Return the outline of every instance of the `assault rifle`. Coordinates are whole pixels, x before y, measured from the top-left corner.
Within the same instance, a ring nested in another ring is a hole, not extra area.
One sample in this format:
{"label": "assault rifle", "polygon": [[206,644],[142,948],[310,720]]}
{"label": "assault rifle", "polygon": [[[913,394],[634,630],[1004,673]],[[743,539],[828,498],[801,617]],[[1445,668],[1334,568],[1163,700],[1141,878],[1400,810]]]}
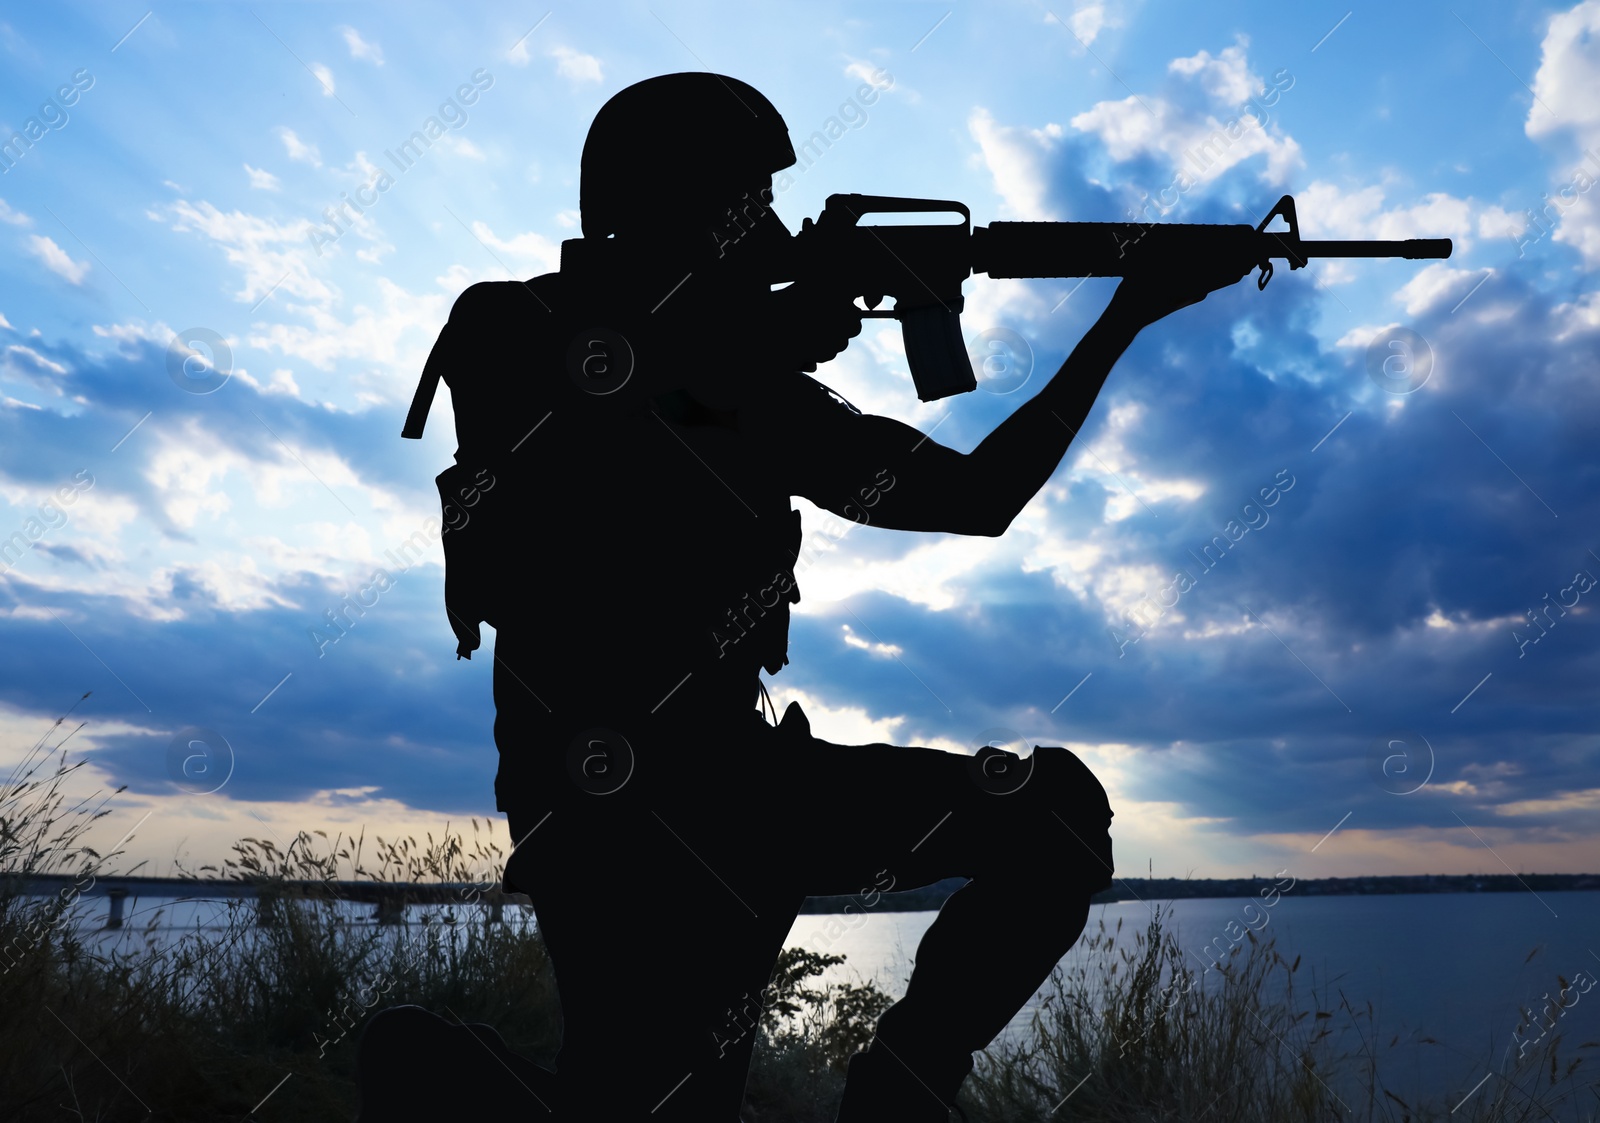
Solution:
{"label": "assault rifle", "polygon": [[[931,401],[977,388],[960,325],[963,280],[975,272],[998,278],[1122,277],[1138,271],[1181,268],[1183,261],[1208,260],[1249,260],[1259,265],[1258,289],[1264,289],[1274,273],[1273,259],[1287,260],[1292,270],[1305,266],[1310,258],[1370,258],[1443,259],[1451,256],[1452,244],[1448,238],[1392,240],[1303,240],[1300,235],[1293,197],[1285,194],[1259,224],[1155,224],[1131,222],[997,222],[973,228],[968,208],[960,202],[851,194],[829,195],[819,221],[806,219],[786,258],[775,261],[773,280],[837,282],[843,277],[868,306],[866,315],[900,320],[908,363],[920,401]],[[916,225],[859,225],[868,213],[950,212],[961,215],[960,223]],[[1287,230],[1266,229],[1277,216],[1286,220]],[[876,311],[885,296],[895,297],[893,309]]]}
{"label": "assault rifle", "polygon": [[[975,272],[999,278],[1120,277],[1143,271],[1181,268],[1186,260],[1249,261],[1259,265],[1258,288],[1264,289],[1274,272],[1273,259],[1287,260],[1292,270],[1305,266],[1310,258],[1372,258],[1443,259],[1451,256],[1452,244],[1448,238],[1392,240],[1302,240],[1293,198],[1284,194],[1259,225],[1114,222],[997,222],[973,228],[969,209],[962,202],[855,194],[829,195],[819,220],[805,219],[800,232],[783,244],[748,250],[764,256],[760,267],[772,283],[803,281],[836,288],[842,281],[868,305],[864,315],[899,319],[909,366],[920,401],[932,401],[977,388],[961,331],[962,283]],[[419,438],[438,381],[439,371],[423,372],[402,436]],[[872,213],[959,213],[959,223],[860,225],[860,219]],[[724,254],[766,207],[749,196],[742,216],[730,210],[732,238],[712,234]],[[563,269],[583,270],[599,247],[575,238],[562,243]],[[892,309],[877,310],[888,295],[896,300]],[[1288,230],[1266,229],[1279,216]]]}

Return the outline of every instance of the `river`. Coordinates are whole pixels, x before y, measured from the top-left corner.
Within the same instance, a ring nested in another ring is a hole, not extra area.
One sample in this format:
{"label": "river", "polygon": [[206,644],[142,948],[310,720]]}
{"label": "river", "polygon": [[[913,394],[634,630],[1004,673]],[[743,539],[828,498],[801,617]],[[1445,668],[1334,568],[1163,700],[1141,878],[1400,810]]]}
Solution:
{"label": "river", "polygon": [[[1088,926],[1123,924],[1123,944],[1149,923],[1154,906],[1169,914],[1181,946],[1192,952],[1243,928],[1253,924],[1290,960],[1303,959],[1294,981],[1302,999],[1326,995],[1317,1008],[1335,1012],[1336,1051],[1355,1051],[1365,1045],[1350,1017],[1337,1013],[1341,992],[1363,1014],[1370,1000],[1376,1033],[1363,1018],[1358,1028],[1375,1045],[1382,1085],[1413,1104],[1419,1095],[1452,1108],[1491,1072],[1506,1067],[1521,1009],[1543,1009],[1558,991],[1557,975],[1572,982],[1581,970],[1600,980],[1600,892],[1565,892],[1295,897],[1291,889],[1271,909],[1246,909],[1246,899],[1188,899],[1171,902],[1122,902],[1093,908]],[[903,993],[917,943],[936,915],[932,912],[867,914],[847,917],[799,916],[788,943],[846,957],[846,963],[832,968],[824,980],[873,981],[894,994]],[[1590,1082],[1600,1082],[1600,1049],[1575,1052],[1582,1042],[1600,1042],[1599,988],[1564,1011],[1552,1032],[1564,1035],[1563,1057],[1584,1056]],[[1006,1034],[1024,1034],[1043,991],[1014,1019]],[[1084,962],[1081,943],[1062,963],[1070,969]]]}
{"label": "river", "polygon": [[[1197,950],[1253,925],[1289,959],[1302,958],[1294,983],[1301,1000],[1333,1013],[1335,1053],[1375,1047],[1383,1086],[1414,1105],[1418,1096],[1448,1107],[1481,1092],[1486,1076],[1507,1069],[1521,1009],[1543,1009],[1558,990],[1557,977],[1600,979],[1600,891],[1296,897],[1291,888],[1268,910],[1245,899],[1188,899],[1170,902],[1127,901],[1093,908],[1089,931],[1122,923],[1121,946],[1127,946],[1159,907],[1198,969],[1204,963]],[[867,912],[844,916],[802,915],[792,927],[787,944],[847,957],[824,976],[824,981],[872,981],[895,996],[903,993],[918,942],[936,916],[934,912]],[[126,928],[100,934],[96,942],[132,948],[144,941],[144,923],[160,909],[157,941],[192,927],[222,924],[226,906],[220,902],[130,901]],[[1599,989],[1563,1012],[1551,1032],[1563,1035],[1562,1057],[1586,1056],[1582,1070],[1600,1071],[1600,1047],[1577,1053],[1582,1042],[1600,1042]],[[1024,1035],[1045,991],[1041,991],[1001,1035]],[[1372,1022],[1339,1013],[1340,995],[1362,1013],[1371,1002]],[[1069,970],[1085,962],[1081,943],[1062,962]],[[370,923],[372,908],[351,909],[365,923]],[[90,915],[98,919],[105,903],[96,901]],[[508,906],[508,920],[524,911]]]}

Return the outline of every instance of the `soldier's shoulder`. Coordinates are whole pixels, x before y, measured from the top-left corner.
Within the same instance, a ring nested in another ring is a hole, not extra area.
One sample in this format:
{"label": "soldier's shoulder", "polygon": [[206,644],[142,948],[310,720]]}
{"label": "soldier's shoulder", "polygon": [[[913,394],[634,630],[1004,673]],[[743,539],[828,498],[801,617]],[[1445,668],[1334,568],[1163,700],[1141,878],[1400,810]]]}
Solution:
{"label": "soldier's shoulder", "polygon": [[817,442],[850,441],[865,415],[844,396],[809,375],[799,372],[785,372],[764,380],[740,409],[742,427],[778,455],[788,455],[783,451],[813,447]]}
{"label": "soldier's shoulder", "polygon": [[566,298],[561,273],[547,273],[527,280],[487,281],[474,284],[463,291],[454,304],[450,318],[453,323],[474,320],[510,316],[525,318],[546,313],[554,313]]}

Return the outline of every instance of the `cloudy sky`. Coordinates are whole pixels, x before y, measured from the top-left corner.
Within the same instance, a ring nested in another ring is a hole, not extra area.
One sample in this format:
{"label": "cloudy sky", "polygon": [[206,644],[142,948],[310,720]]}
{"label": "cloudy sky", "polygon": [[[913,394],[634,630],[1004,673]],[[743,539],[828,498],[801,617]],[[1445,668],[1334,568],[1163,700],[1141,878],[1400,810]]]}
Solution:
{"label": "cloudy sky", "polygon": [[[10,7],[0,31],[0,367],[0,762],[10,766],[71,705],[85,788],[126,786],[104,823],[152,873],[219,859],[236,837],[312,829],[416,833],[492,813],[491,661],[458,662],[443,610],[440,547],[403,571],[387,555],[438,515],[432,480],[453,454],[447,391],[421,443],[398,438],[417,374],[456,296],[472,282],[547,273],[576,225],[578,155],[591,116],[617,89],[657,73],[711,68],[752,82],[784,112],[797,145],[821,132],[820,154],[781,183],[776,207],[793,228],[837,190],[964,199],[975,219],[1254,222],[1292,192],[1306,238],[1452,237],[1449,262],[1326,262],[1220,293],[1147,330],[1123,359],[1060,471],[1000,540],[856,529],[803,570],[789,666],[769,683],[778,705],[800,698],[821,735],[967,750],[988,739],[1071,745],[1107,783],[1122,871],[1219,877],[1291,867],[1298,875],[1594,869],[1600,766],[1592,713],[1600,509],[1597,481],[1600,216],[1600,0],[1566,8],[1468,1],[1447,5],[1088,3],[806,5],[750,10],[663,2],[610,9],[335,5]],[[968,451],[1052,372],[1111,295],[1112,281],[968,281],[966,329],[978,351],[1002,329],[1032,353],[957,400],[918,404],[894,324],[876,324],[818,376],[853,401]],[[394,581],[335,644],[312,633],[382,567]],[[181,770],[192,729],[208,730],[215,757]],[[414,160],[390,155],[423,129],[437,136]],[[683,159],[711,138],[682,121]],[[813,532],[839,522],[797,499]],[[674,169],[639,167],[644,196]]]}

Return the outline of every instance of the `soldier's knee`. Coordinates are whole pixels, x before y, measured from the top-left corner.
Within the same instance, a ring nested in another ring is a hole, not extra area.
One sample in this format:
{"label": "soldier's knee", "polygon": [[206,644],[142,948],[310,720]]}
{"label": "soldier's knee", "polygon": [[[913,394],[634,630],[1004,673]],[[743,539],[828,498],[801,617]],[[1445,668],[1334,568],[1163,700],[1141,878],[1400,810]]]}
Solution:
{"label": "soldier's knee", "polygon": [[1037,746],[1030,759],[1032,766],[1028,787],[1029,802],[1039,809],[1030,816],[1051,840],[1035,846],[1037,856],[1048,868],[1048,878],[1072,895],[1091,894],[1110,887],[1113,883],[1114,861],[1109,830],[1114,814],[1103,786],[1091,771],[1073,752],[1061,746]]}
{"label": "soldier's knee", "polygon": [[982,794],[972,806],[979,816],[979,875],[1045,889],[1045,898],[1056,901],[1067,897],[1079,900],[1112,886],[1114,866],[1109,829],[1113,816],[1104,787],[1077,755],[1062,746],[1037,746],[1027,758],[986,745],[968,763],[973,782]]}
{"label": "soldier's knee", "polygon": [[1105,789],[1093,772],[1071,750],[1058,746],[1036,746],[1029,758],[1019,763],[1026,776],[1026,783],[1015,784],[1016,793],[1026,796],[1026,801],[1047,806],[1061,816],[1095,825],[1103,831],[1114,817]]}

